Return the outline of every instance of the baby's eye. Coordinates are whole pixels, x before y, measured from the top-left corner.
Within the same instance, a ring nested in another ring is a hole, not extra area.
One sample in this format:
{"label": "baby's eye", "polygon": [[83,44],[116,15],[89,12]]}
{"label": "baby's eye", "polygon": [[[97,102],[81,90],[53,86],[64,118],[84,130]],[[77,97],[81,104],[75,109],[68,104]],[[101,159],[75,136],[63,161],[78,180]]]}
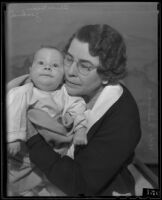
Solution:
{"label": "baby's eye", "polygon": [[36,62],[40,65],[44,65],[44,63],[45,62],[41,61]]}
{"label": "baby's eye", "polygon": [[52,66],[56,68],[58,68],[60,66],[57,64],[55,62]]}

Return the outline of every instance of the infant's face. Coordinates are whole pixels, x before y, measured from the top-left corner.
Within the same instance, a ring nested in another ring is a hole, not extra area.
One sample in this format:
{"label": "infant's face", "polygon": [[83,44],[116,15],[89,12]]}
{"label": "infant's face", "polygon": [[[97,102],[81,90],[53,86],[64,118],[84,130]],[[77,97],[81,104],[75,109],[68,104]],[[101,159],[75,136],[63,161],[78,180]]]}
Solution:
{"label": "infant's face", "polygon": [[38,88],[45,91],[53,91],[57,89],[59,85],[63,82],[64,71],[63,66],[63,57],[61,53],[57,50],[54,49],[42,48],[36,54],[32,65],[30,69],[30,75],[32,80],[37,88]]}

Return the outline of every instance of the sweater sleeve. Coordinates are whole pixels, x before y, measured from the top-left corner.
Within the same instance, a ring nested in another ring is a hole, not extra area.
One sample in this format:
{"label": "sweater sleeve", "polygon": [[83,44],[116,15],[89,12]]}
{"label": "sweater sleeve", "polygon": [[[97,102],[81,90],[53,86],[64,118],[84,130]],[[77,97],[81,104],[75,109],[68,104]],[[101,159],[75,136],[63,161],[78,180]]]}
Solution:
{"label": "sweater sleeve", "polygon": [[[138,142],[140,138],[140,128],[138,123],[138,117],[131,118],[130,116],[126,117],[117,114],[115,115],[110,115],[110,117],[106,114],[96,125],[91,128],[88,134],[88,145],[84,146],[78,147],[78,152],[76,149],[74,160],[67,156],[61,157],[48,146],[38,135],[30,139],[28,143],[29,147],[29,152],[31,161],[37,165],[40,170],[45,173],[47,177],[51,182],[57,186],[64,192],[69,195],[77,195],[81,194],[88,195],[95,195],[100,193],[105,186],[110,184],[112,180],[124,165],[124,164],[133,153]],[[93,138],[89,136],[93,134]]]}
{"label": "sweater sleeve", "polygon": [[[32,162],[35,163],[38,168],[45,174],[49,181],[55,185],[65,193],[68,195],[74,195],[83,194],[85,190],[84,187],[84,182],[80,168],[77,163],[78,162],[74,162],[71,158],[67,156],[61,157],[61,155],[57,153],[44,141],[43,137],[38,134],[28,140],[27,144],[29,149],[29,155]],[[76,180],[81,180],[79,181]]]}
{"label": "sweater sleeve", "polygon": [[114,178],[119,174],[122,169],[128,165],[128,161],[133,154],[136,147],[139,141],[140,137],[140,129],[137,121],[137,125],[134,119],[128,119],[120,117],[116,116],[111,116],[111,118],[108,122],[106,119],[102,122],[102,126],[100,126],[91,139],[86,147],[79,150],[75,156],[76,160],[81,166],[83,173],[84,179],[86,183],[86,189],[85,193],[89,195],[94,194],[98,194],[103,191],[105,187],[109,185]]}
{"label": "sweater sleeve", "polygon": [[30,87],[31,86],[26,85],[25,86],[17,87],[14,88],[9,91],[7,95],[7,132],[8,132],[7,136],[7,140],[8,142],[12,142],[18,140],[25,140],[26,138],[26,122],[27,124],[26,116],[26,112],[28,105],[28,97],[27,92]]}

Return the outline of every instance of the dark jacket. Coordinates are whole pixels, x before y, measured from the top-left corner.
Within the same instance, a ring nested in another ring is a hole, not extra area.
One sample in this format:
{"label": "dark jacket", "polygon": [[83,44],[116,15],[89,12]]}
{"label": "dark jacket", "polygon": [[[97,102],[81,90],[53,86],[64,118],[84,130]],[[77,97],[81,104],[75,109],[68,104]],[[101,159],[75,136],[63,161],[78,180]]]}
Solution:
{"label": "dark jacket", "polygon": [[112,196],[113,191],[123,194],[130,192],[134,195],[134,180],[126,167],[131,163],[134,153],[134,151],[140,139],[141,135],[139,112],[135,101],[129,91],[123,85],[123,93],[121,96],[105,114],[91,128],[88,133],[88,145],[84,146],[77,146],[75,150],[75,158],[74,160],[67,156],[61,157],[58,153],[54,152],[50,146],[46,143],[42,137],[38,134],[29,139],[27,143],[29,150],[29,155],[31,160],[47,177],[51,182],[57,186],[68,195],[73,196],[77,195],[94,196]]}

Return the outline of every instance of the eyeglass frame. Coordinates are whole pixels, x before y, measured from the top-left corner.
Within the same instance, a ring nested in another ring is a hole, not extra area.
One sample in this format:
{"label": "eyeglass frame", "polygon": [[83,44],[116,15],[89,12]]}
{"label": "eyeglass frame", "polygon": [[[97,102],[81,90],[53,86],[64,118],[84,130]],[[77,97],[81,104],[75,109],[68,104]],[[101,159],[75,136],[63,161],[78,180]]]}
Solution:
{"label": "eyeglass frame", "polygon": [[[76,66],[78,73],[79,73],[85,76],[87,75],[92,71],[98,68],[99,66],[100,65],[95,66],[94,64],[87,60],[83,60],[83,59],[76,61],[78,60],[74,59],[74,57],[68,52],[66,53],[64,53],[64,65],[70,67],[72,66],[74,62],[76,62]],[[82,73],[79,66],[82,66],[78,64],[81,64],[82,61],[85,62],[89,63],[91,66],[89,67],[84,67],[86,68],[88,73],[84,74],[83,71]],[[66,61],[68,62],[72,62],[67,64],[65,60],[66,60],[66,56],[71,56],[69,57],[73,60],[71,61]]]}

